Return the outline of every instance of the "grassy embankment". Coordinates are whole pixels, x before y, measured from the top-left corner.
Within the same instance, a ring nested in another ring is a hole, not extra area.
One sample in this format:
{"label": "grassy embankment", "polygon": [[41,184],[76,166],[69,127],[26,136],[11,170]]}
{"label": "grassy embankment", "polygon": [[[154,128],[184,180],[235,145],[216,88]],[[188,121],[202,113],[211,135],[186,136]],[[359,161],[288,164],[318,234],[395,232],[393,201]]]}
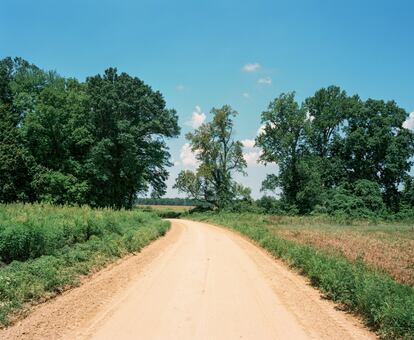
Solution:
{"label": "grassy embankment", "polygon": [[169,223],[160,219],[156,214],[139,211],[115,211],[108,209],[95,210],[85,207],[57,207],[45,205],[30,205],[13,204],[9,205],[0,205],[0,325],[10,322],[10,316],[21,310],[28,303],[35,303],[79,284],[80,277],[97,270],[109,263],[129,253],[137,251],[169,230]]}
{"label": "grassy embankment", "polygon": [[308,277],[313,285],[319,288],[325,296],[339,303],[344,308],[362,315],[367,325],[376,330],[383,339],[414,339],[414,290],[412,286],[414,271],[414,233],[413,226],[395,223],[343,222],[321,217],[283,217],[252,214],[212,213],[204,213],[186,216],[196,220],[206,221],[231,228],[248,237],[275,256],[282,259]]}

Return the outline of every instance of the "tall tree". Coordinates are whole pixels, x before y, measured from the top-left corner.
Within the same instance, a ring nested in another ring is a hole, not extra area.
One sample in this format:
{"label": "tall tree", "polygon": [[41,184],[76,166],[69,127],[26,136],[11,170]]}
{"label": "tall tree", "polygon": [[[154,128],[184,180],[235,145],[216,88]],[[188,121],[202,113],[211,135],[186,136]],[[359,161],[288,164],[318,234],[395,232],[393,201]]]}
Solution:
{"label": "tall tree", "polygon": [[166,188],[165,181],[168,176],[166,167],[170,165],[168,149],[165,142],[165,137],[174,137],[178,135],[180,130],[177,123],[176,111],[167,109],[165,101],[159,91],[154,91],[140,79],[132,77],[125,73],[118,74],[116,68],[110,68],[105,71],[104,76],[98,75],[87,78],[88,110],[91,121],[92,134],[94,141],[87,160],[86,169],[91,186],[90,197],[90,202],[94,205],[112,206],[117,208],[124,207],[131,207],[137,194],[145,192],[151,187],[154,196],[163,194]]}
{"label": "tall tree", "polygon": [[87,194],[90,189],[84,167],[85,160],[93,141],[86,115],[86,99],[84,86],[73,79],[65,79],[56,75],[53,79],[50,79],[39,95],[33,110],[27,113],[21,130],[27,147],[38,165],[32,184],[38,195],[39,200],[45,200],[51,203],[62,204],[68,203],[73,204],[88,204]]}
{"label": "tall tree", "polygon": [[226,105],[221,108],[212,108],[213,120],[202,125],[192,133],[187,133],[186,138],[190,141],[191,148],[200,164],[195,173],[189,170],[180,172],[178,176],[174,187],[195,199],[207,202],[220,209],[227,207],[235,199],[241,196],[249,195],[249,191],[238,184],[233,180],[233,174],[238,173],[243,173],[247,165],[242,152],[242,146],[241,142],[234,139],[233,124],[233,120],[237,113],[230,106]]}
{"label": "tall tree", "polygon": [[[261,158],[262,162],[276,162],[279,166],[279,175],[269,174],[263,185],[268,189],[281,188],[283,201],[295,207],[302,213],[310,212],[318,204],[335,194],[335,190],[341,190],[345,188],[350,195],[355,195],[367,202],[377,202],[378,195],[382,195],[384,202],[390,210],[398,210],[401,196],[401,186],[412,165],[411,158],[414,152],[413,132],[402,127],[409,114],[393,101],[388,102],[370,99],[363,101],[357,96],[350,97],[338,87],[332,86],[317,91],[314,96],[307,98],[301,106],[295,101],[293,93],[283,94],[269,105],[269,109],[262,114],[262,121],[265,125],[265,129],[256,142],[263,150]],[[381,204],[365,204],[372,209],[380,210]]]}
{"label": "tall tree", "polygon": [[403,127],[403,123],[408,117],[408,113],[393,101],[388,101],[368,99],[358,110],[353,110],[347,121],[347,125],[344,130],[345,136],[341,144],[340,155],[346,165],[347,180],[352,183],[361,179],[366,179],[378,183],[383,193],[384,201],[391,210],[398,210],[400,197],[400,187],[413,163],[411,159],[414,152],[414,135],[412,131]]}
{"label": "tall tree", "polygon": [[306,199],[307,195],[300,195],[300,193],[309,182],[309,176],[314,172],[302,163],[305,150],[305,135],[307,122],[306,111],[304,107],[299,106],[295,99],[295,93],[291,92],[286,94],[281,94],[278,98],[271,102],[267,111],[262,112],[262,124],[264,124],[264,128],[261,134],[256,138],[256,145],[262,148],[262,152],[260,160],[265,163],[277,163],[279,167],[279,174],[269,174],[263,184],[263,189],[273,190],[279,187],[282,189],[282,199],[289,205],[295,206],[301,210],[298,206],[298,200],[301,196]]}
{"label": "tall tree", "polygon": [[345,166],[341,157],[338,151],[342,146],[342,140],[344,136],[343,130],[348,118],[351,116],[352,112],[360,110],[362,103],[358,96],[348,97],[346,92],[335,86],[330,86],[327,88],[323,88],[317,91],[313,96],[306,99],[304,105],[309,120],[307,125],[306,134],[306,144],[310,154],[318,164],[319,171],[321,175],[322,182],[325,189],[339,184],[343,179],[345,175]]}

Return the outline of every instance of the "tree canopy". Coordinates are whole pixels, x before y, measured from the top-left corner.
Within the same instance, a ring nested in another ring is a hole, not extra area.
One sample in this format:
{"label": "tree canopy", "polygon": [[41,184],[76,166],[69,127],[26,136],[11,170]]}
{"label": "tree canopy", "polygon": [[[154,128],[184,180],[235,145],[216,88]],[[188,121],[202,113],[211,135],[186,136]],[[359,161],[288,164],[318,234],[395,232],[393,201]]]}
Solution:
{"label": "tree canopy", "polygon": [[6,58],[0,61],[0,127],[2,131],[0,142],[0,202],[20,201],[48,201],[54,203],[88,204],[92,206],[131,207],[137,195],[151,191],[154,196],[162,195],[166,189],[165,181],[168,176],[169,154],[165,139],[179,135],[176,111],[168,109],[161,93],[153,90],[140,79],[124,73],[119,74],[115,68],[109,68],[104,73],[89,77],[84,82],[63,78],[55,72],[46,72],[19,58]]}
{"label": "tree canopy", "polygon": [[318,207],[325,206],[330,212],[337,199],[347,200],[347,195],[352,197],[352,202],[366,206],[369,211],[376,211],[384,207],[392,211],[398,211],[403,194],[402,188],[407,181],[412,164],[414,133],[402,126],[409,114],[392,101],[368,99],[364,101],[357,96],[348,96],[346,92],[335,86],[320,89],[300,105],[295,99],[294,93],[283,94],[270,103],[268,110],[262,113],[263,132],[257,137],[256,144],[262,148],[261,162],[276,162],[279,166],[279,174],[269,174],[263,184],[264,189],[274,189],[278,186],[282,191],[281,200],[301,213],[308,213]]}
{"label": "tree canopy", "polygon": [[[118,73],[117,68],[108,68],[104,73],[87,77],[85,81],[63,77],[54,71],[45,71],[21,58],[7,58],[0,60],[0,202],[25,202],[44,201],[56,204],[86,204],[97,207],[131,208],[139,196],[150,194],[155,198],[165,194],[170,156],[166,140],[178,136],[180,132],[176,110],[168,108],[163,96],[141,80],[126,73]],[[266,190],[277,190],[281,193],[279,202],[270,197],[264,197],[260,204],[273,211],[305,214],[315,212],[333,213],[341,211],[347,214],[358,209],[363,215],[414,209],[414,181],[410,173],[413,164],[414,146],[414,133],[403,126],[409,114],[394,101],[371,99],[362,100],[358,95],[351,96],[336,85],[320,89],[300,103],[296,100],[294,92],[283,93],[272,101],[261,116],[263,128],[256,140],[256,147],[261,148],[260,161],[264,163],[277,163],[278,173],[268,174],[261,187]],[[245,174],[247,165],[243,155],[243,145],[234,137],[234,122],[237,112],[227,105],[211,110],[212,120],[186,135],[198,164],[196,171],[182,170],[176,179],[174,187],[198,202],[204,202],[219,209],[228,208],[241,200],[250,201],[250,190],[234,181],[235,173]]]}

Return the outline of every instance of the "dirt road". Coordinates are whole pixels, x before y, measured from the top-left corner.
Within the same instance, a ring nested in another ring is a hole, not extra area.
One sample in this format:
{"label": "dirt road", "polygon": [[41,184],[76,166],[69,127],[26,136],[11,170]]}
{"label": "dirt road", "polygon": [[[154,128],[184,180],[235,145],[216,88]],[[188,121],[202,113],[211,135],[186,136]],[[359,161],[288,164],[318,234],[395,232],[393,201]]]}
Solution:
{"label": "dirt road", "polygon": [[167,236],[144,249],[142,253],[124,260],[90,278],[80,287],[36,308],[28,317],[9,329],[0,331],[0,338],[99,339],[210,339],[214,340],[227,339],[371,339],[376,337],[361,326],[357,319],[336,309],[331,302],[321,299],[320,294],[307,284],[306,280],[243,238],[228,230],[192,221],[172,220],[172,229]]}

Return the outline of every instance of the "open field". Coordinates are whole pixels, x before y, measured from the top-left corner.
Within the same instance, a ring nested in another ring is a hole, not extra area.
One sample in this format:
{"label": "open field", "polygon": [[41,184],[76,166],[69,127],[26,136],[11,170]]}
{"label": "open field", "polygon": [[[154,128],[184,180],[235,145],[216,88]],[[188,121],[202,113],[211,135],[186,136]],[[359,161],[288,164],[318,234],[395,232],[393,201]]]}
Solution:
{"label": "open field", "polygon": [[157,215],[140,211],[115,211],[108,209],[95,210],[85,207],[80,208],[70,207],[58,207],[47,205],[33,205],[11,204],[9,205],[0,205],[0,258],[2,262],[0,269],[0,325],[8,323],[11,315],[29,303],[35,303],[57,294],[70,287],[78,285],[81,276],[97,270],[118,258],[139,250],[153,240],[164,234],[169,229],[169,223],[161,220]]}
{"label": "open field", "polygon": [[[368,325],[378,332],[381,337],[389,339],[414,339],[414,290],[411,286],[400,283],[390,276],[392,271],[401,281],[410,280],[413,271],[410,244],[412,244],[412,228],[406,225],[358,223],[336,222],[328,218],[306,217],[278,217],[245,213],[204,213],[190,215],[190,218],[202,221],[206,221],[229,227],[248,237],[267,250],[274,256],[283,260],[309,278],[312,284],[319,288],[326,297],[339,303],[343,308],[360,314]],[[404,243],[401,247],[394,247],[396,266],[403,266],[402,270],[391,270],[390,260],[381,254],[382,250],[392,254],[392,244]],[[347,248],[355,249],[359,257]],[[358,241],[360,235],[365,242]]]}
{"label": "open field", "polygon": [[414,222],[377,222],[357,221],[341,223],[326,218],[310,217],[269,216],[264,219],[274,233],[284,238],[303,244],[311,245],[319,249],[333,253],[338,253],[353,261],[360,260],[377,269],[385,271],[398,281],[414,286]]}

